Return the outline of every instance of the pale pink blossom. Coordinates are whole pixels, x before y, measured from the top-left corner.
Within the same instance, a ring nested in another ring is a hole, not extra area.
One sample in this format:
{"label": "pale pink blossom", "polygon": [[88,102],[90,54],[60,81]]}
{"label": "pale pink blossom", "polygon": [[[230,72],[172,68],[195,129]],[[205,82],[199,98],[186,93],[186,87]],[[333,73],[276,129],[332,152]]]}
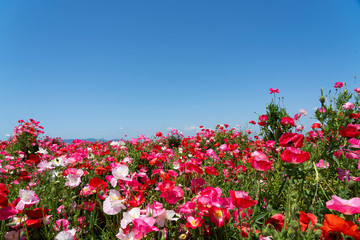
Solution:
{"label": "pale pink blossom", "polygon": [[73,240],[77,239],[75,237],[76,230],[74,229],[70,229],[72,230],[62,231],[60,232],[56,235],[55,240]]}
{"label": "pale pink blossom", "polygon": [[81,177],[84,173],[82,169],[70,169],[71,171],[71,173],[70,173],[66,176],[68,180],[65,184],[65,186],[76,187],[81,183]]}
{"label": "pale pink blossom", "polygon": [[20,200],[16,206],[16,209],[21,210],[23,210],[25,207],[25,205],[27,205],[26,207],[33,205],[40,201],[39,200],[39,199],[35,192],[31,190],[26,190],[20,189],[19,192],[20,196]]}
{"label": "pale pink blossom", "polygon": [[105,200],[103,206],[103,210],[106,214],[110,215],[114,215],[118,214],[121,210],[122,209],[126,209],[126,208],[123,204],[123,202],[127,199],[121,199],[120,193],[117,191],[113,189],[109,191],[111,192],[110,193],[109,195]]}
{"label": "pale pink blossom", "polygon": [[342,106],[344,110],[353,109],[354,108],[354,104],[350,102],[345,102],[347,103],[343,104],[343,106]]}

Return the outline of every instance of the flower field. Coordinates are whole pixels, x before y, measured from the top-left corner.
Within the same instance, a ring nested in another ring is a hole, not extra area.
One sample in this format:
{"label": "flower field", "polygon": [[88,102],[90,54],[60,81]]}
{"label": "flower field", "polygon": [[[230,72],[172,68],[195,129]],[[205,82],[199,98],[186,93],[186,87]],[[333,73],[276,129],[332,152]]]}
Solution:
{"label": "flower field", "polygon": [[[280,93],[279,89],[270,89],[272,99],[261,116],[249,123],[260,126],[260,132],[256,135],[249,130],[240,131],[226,124],[216,126],[215,130],[202,128],[195,136],[185,137],[176,129],[165,135],[159,131],[151,139],[142,135],[129,141],[91,142],[76,140],[69,144],[58,138],[46,137],[40,123],[32,119],[26,122],[21,120],[14,130],[14,136],[0,143],[0,239],[11,239],[220,239],[360,239],[360,161],[360,87],[350,91],[343,82],[336,82],[329,94],[324,96],[322,89],[318,107],[313,114],[301,109],[295,116],[290,116],[277,98]],[[305,132],[300,120],[306,117],[312,117],[311,131]]]}

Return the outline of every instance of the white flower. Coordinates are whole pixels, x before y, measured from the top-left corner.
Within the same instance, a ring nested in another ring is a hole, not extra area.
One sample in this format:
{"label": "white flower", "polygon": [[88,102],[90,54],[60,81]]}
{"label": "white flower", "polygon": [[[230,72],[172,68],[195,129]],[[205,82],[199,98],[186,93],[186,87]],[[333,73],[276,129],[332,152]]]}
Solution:
{"label": "white flower", "polygon": [[125,240],[134,240],[135,238],[135,234],[132,230],[130,233],[126,234],[124,234],[123,229],[122,230],[120,227],[119,232],[116,236],[118,239]]}
{"label": "white flower", "polygon": [[165,223],[165,221],[176,221],[180,218],[173,218],[174,215],[178,216],[177,215],[173,210],[167,210],[162,214],[160,215],[156,218],[156,222],[160,227],[164,227]]}
{"label": "white flower", "polygon": [[136,207],[134,209],[133,207],[130,211],[126,212],[123,213],[123,219],[121,221],[121,228],[124,229],[126,228],[128,224],[132,222],[135,218],[139,218],[140,216],[140,208]]}
{"label": "white flower", "polygon": [[57,167],[58,166],[65,166],[64,161],[65,160],[61,157],[57,157],[59,158],[55,158],[53,161],[53,166]]}
{"label": "white flower", "polygon": [[129,171],[128,167],[124,165],[121,165],[117,167],[113,169],[112,168],[112,173],[115,178],[118,179],[119,179],[127,181],[131,181],[131,178],[128,178],[127,176],[129,172]]}
{"label": "white flower", "polygon": [[48,151],[47,150],[40,147],[39,146],[39,151],[38,151],[35,153],[48,154]]}

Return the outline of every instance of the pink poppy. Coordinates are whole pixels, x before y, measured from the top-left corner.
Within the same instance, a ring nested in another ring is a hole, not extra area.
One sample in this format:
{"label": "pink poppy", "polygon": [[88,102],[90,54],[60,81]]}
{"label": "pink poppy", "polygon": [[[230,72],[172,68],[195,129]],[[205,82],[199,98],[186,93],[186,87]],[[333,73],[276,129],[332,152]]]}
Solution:
{"label": "pink poppy", "polygon": [[321,168],[325,168],[325,169],[329,167],[331,165],[327,162],[325,163],[323,159],[320,159],[318,163],[315,164],[316,167]]}
{"label": "pink poppy", "polygon": [[334,88],[342,88],[343,87],[343,83],[341,82],[336,82],[334,86]]}
{"label": "pink poppy", "polygon": [[152,217],[140,217],[142,218],[137,218],[133,220],[134,229],[135,237],[136,239],[140,239],[148,233],[151,232],[155,231],[159,231],[159,229],[155,226],[153,225],[156,223],[156,219]]}
{"label": "pink poppy", "polygon": [[353,109],[355,107],[353,103],[350,102],[346,102],[346,103],[342,105],[343,109],[346,110]]}
{"label": "pink poppy", "polygon": [[274,89],[275,88],[271,88],[270,89],[269,88],[270,94],[275,93],[280,93],[280,92],[278,88]]}
{"label": "pink poppy", "polygon": [[258,151],[256,151],[251,154],[251,165],[255,170],[262,171],[268,171],[271,167],[273,162],[267,159],[269,158],[263,153]]}
{"label": "pink poppy", "polygon": [[355,214],[360,213],[360,198],[356,197],[349,200],[341,199],[340,197],[333,195],[331,200],[327,202],[326,203],[326,207],[329,209],[335,210],[340,212],[346,215],[351,215]]}
{"label": "pink poppy", "polygon": [[228,210],[225,208],[220,208],[215,206],[211,206],[209,210],[210,219],[213,224],[218,227],[221,227],[225,225],[229,222],[230,218],[230,214]]}

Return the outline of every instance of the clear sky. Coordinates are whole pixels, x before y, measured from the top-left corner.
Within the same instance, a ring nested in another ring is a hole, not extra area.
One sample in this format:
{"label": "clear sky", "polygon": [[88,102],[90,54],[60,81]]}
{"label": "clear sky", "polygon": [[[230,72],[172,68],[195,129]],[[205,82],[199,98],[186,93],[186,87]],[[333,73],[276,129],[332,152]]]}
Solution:
{"label": "clear sky", "polygon": [[186,135],[194,135],[194,128],[202,125],[212,129],[218,124],[239,125],[246,129],[250,120],[257,120],[256,112],[260,114],[265,113],[265,105],[271,101],[269,87],[279,88],[287,109],[292,116],[301,109],[308,109],[308,120],[314,108],[319,106],[318,99],[321,87],[327,90],[332,89],[335,82],[347,82],[353,90],[355,76],[360,80],[360,0],[232,0],[221,1],[205,0],[109,0],[105,1],[85,0],[12,0],[0,2],[0,82],[1,90],[0,139],[11,133],[18,120],[32,118],[41,122],[47,136],[67,138],[122,138],[125,134],[132,138],[142,133],[149,137],[160,131],[166,132],[172,127],[180,130]]}

